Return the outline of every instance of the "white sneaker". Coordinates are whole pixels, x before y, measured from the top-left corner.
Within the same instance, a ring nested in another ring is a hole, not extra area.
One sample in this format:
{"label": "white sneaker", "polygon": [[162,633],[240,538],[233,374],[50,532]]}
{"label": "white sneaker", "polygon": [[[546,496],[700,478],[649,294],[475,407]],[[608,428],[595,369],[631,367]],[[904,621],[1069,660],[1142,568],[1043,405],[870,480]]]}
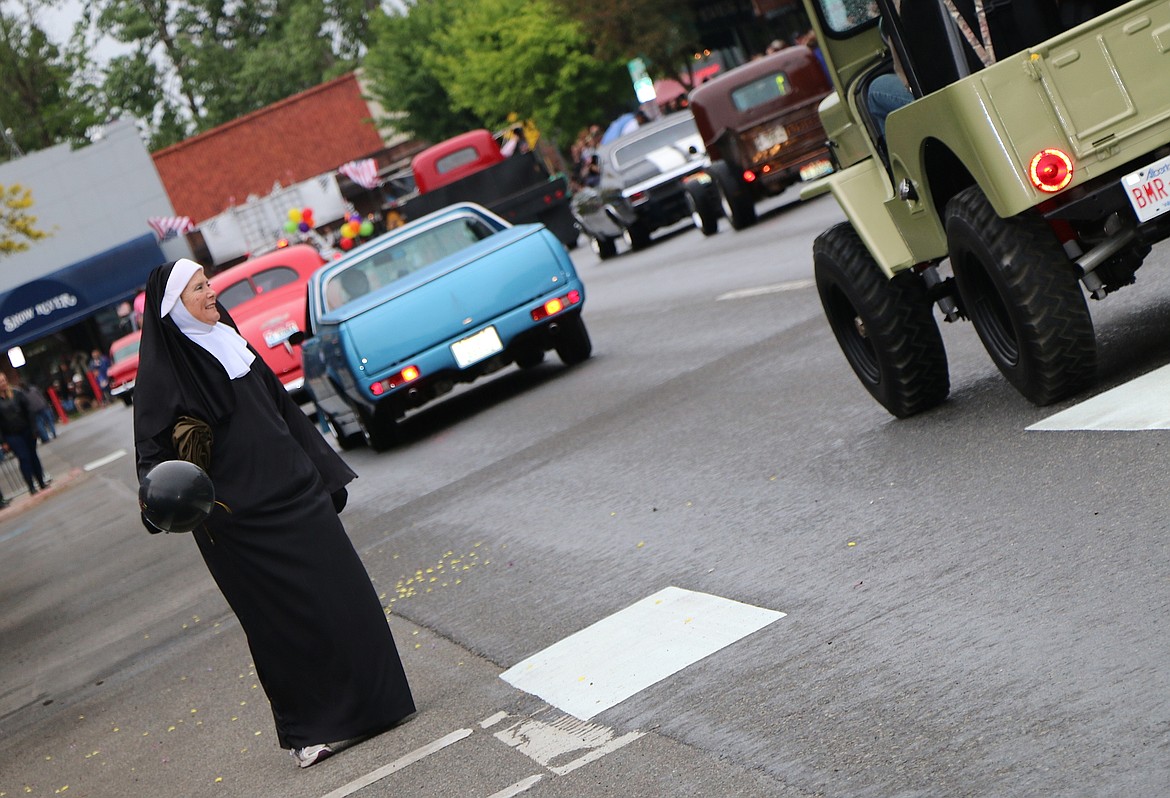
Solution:
{"label": "white sneaker", "polygon": [[333,751],[328,744],[320,744],[297,749],[291,749],[290,753],[300,768],[306,768],[332,755]]}

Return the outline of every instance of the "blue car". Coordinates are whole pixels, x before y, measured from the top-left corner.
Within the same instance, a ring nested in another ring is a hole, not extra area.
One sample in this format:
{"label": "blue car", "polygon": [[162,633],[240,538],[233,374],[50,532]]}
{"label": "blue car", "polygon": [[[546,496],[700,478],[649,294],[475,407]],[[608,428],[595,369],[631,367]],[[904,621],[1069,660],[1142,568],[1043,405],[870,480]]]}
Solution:
{"label": "blue car", "polygon": [[450,391],[457,383],[473,381],[513,363],[525,369],[541,363],[551,349],[569,366],[588,359],[593,348],[581,314],[586,295],[564,245],[541,224],[512,225],[479,205],[465,203],[451,206],[392,231],[313,273],[308,284],[308,317],[302,352],[306,382],[317,408],[344,449],[365,443],[380,452],[396,443],[398,422],[407,411],[421,406]]}

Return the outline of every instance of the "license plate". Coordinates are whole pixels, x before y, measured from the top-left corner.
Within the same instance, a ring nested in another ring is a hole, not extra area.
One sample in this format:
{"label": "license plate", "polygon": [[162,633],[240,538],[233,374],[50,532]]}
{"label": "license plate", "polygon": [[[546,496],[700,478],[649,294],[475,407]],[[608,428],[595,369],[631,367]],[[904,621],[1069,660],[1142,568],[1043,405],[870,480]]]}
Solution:
{"label": "license plate", "polygon": [[830,173],[834,170],[832,164],[829,160],[819,160],[801,168],[800,173],[800,177],[802,181],[806,181],[814,179]]}
{"label": "license plate", "polygon": [[1170,157],[1166,157],[1143,168],[1124,176],[1121,181],[1131,204],[1141,222],[1146,222],[1170,210]]}
{"label": "license plate", "polygon": [[452,344],[450,348],[459,367],[464,368],[502,351],[503,347],[500,339],[494,327],[489,326],[480,332]]}
{"label": "license plate", "polygon": [[761,151],[766,151],[783,144],[787,142],[789,137],[786,129],[782,126],[778,126],[770,130],[758,133],[755,137],[756,148]]}
{"label": "license plate", "polygon": [[269,348],[273,348],[282,344],[288,339],[288,337],[300,329],[295,322],[290,321],[283,325],[266,330],[263,335],[266,344]]}

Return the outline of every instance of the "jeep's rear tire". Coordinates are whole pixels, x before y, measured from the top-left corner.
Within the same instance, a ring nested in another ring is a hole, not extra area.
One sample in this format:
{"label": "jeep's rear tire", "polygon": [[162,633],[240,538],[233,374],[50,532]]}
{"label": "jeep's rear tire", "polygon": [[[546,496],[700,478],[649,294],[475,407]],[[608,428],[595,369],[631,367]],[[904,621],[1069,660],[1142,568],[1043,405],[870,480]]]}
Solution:
{"label": "jeep's rear tire", "polygon": [[713,180],[702,181],[698,180],[691,180],[684,184],[688,206],[690,210],[693,223],[705,236],[715,235],[718,231],[719,220],[723,213],[718,189]]}
{"label": "jeep's rear tire", "polygon": [[734,230],[740,230],[755,224],[758,218],[753,197],[740,180],[735,176],[727,163],[720,161],[711,164],[709,171],[719,190],[722,209]]}
{"label": "jeep's rear tire", "polygon": [[616,244],[614,239],[599,235],[591,235],[590,239],[591,247],[600,260],[606,260],[616,255]]}
{"label": "jeep's rear tire", "polygon": [[555,350],[558,356],[566,366],[576,365],[588,359],[592,352],[592,344],[582,317],[578,313],[559,322],[555,344]]}
{"label": "jeep's rear tire", "polygon": [[831,228],[816,238],[813,248],[815,278],[823,308],[844,355],[865,388],[891,414],[902,419],[934,407],[945,400],[949,392],[949,376],[945,350],[923,281],[908,271],[887,279],[851,225],[846,221]]}
{"label": "jeep's rear tire", "polygon": [[951,263],[963,307],[993,361],[1011,384],[1032,403],[1042,407],[1074,394],[1091,384],[1096,378],[1096,344],[1092,321],[1075,270],[1055,235],[1043,219],[1029,213],[1005,219],[999,217],[977,185],[958,193],[946,207],[946,230]]}

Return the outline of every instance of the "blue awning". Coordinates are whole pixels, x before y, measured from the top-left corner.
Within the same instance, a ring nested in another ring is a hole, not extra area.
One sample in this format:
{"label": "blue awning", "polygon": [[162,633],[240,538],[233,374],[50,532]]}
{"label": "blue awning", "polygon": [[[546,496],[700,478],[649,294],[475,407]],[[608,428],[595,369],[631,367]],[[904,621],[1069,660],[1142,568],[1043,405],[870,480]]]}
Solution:
{"label": "blue awning", "polygon": [[82,321],[97,311],[132,297],[144,287],[149,272],[167,260],[152,233],[141,237],[0,294],[0,351],[26,344]]}

